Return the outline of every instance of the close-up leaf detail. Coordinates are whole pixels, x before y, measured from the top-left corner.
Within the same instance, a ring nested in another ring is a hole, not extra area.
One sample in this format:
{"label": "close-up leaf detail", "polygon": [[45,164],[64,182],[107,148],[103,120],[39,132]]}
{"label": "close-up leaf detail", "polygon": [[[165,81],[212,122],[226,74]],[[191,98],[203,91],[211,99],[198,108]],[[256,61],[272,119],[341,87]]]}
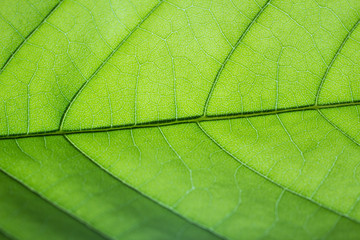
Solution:
{"label": "close-up leaf detail", "polygon": [[360,0],[77,0],[0,0],[0,239],[238,239],[242,240],[263,239],[360,239]]}

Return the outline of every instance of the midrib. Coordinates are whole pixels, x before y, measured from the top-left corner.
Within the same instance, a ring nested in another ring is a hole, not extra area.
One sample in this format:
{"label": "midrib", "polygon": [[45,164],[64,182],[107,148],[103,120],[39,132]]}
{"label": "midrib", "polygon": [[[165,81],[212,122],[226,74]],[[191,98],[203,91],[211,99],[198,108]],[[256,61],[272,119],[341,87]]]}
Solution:
{"label": "midrib", "polygon": [[259,111],[236,113],[232,113],[217,115],[210,115],[202,116],[204,115],[192,116],[175,119],[166,119],[158,121],[145,122],[136,124],[129,124],[114,126],[109,127],[109,126],[88,129],[74,130],[58,130],[43,132],[35,132],[27,134],[25,133],[6,135],[1,135],[0,140],[23,138],[37,137],[48,136],[65,135],[87,133],[106,132],[111,131],[144,128],[157,127],[181,124],[192,123],[196,123],[210,121],[230,120],[232,119],[257,117],[280,114],[313,110],[318,110],[335,108],[348,107],[360,105],[360,99],[359,101],[326,104],[320,105],[308,105],[296,107],[289,108],[275,109]]}

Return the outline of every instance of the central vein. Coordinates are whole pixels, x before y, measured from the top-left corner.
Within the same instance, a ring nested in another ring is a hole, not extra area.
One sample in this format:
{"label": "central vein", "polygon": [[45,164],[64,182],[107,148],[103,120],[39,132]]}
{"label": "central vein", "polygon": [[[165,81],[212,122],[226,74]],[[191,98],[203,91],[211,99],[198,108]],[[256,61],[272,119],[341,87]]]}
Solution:
{"label": "central vein", "polygon": [[87,133],[106,132],[111,131],[132,129],[141,128],[157,127],[181,124],[190,123],[196,123],[208,121],[213,121],[228,120],[242,118],[248,118],[265,116],[270,115],[274,115],[295,112],[307,111],[312,110],[318,110],[335,108],[356,106],[360,105],[360,101],[356,101],[352,102],[348,102],[336,103],[320,105],[311,105],[296,107],[279,109],[275,110],[274,109],[258,111],[249,112],[233,113],[222,114],[216,115],[211,115],[191,116],[182,118],[174,119],[166,119],[159,121],[145,122],[137,124],[130,124],[114,126],[106,126],[95,128],[84,129],[76,130],[58,130],[46,132],[38,132],[26,134],[27,133],[0,136],[0,140],[11,139],[34,137],[48,136],[65,135]]}

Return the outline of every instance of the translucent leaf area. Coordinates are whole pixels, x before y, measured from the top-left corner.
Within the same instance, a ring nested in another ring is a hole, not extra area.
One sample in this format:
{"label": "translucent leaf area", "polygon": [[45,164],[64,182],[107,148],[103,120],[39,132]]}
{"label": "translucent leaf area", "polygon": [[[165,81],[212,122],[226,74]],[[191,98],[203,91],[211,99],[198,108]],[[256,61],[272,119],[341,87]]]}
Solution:
{"label": "translucent leaf area", "polygon": [[360,0],[353,0],[58,0],[0,0],[0,239],[128,239],[132,240],[163,239],[233,239],[237,240],[268,239],[280,240],[295,239],[360,239]]}

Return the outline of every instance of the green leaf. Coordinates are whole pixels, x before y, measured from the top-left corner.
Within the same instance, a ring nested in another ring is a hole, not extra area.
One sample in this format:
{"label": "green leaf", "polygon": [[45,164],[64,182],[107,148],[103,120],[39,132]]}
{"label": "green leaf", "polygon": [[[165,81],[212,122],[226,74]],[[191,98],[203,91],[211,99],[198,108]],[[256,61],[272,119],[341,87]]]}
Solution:
{"label": "green leaf", "polygon": [[254,239],[359,239],[360,227],[360,5],[359,0],[303,1],[193,0],[128,0],[93,1],[89,0],[3,0],[0,7],[0,239]]}

